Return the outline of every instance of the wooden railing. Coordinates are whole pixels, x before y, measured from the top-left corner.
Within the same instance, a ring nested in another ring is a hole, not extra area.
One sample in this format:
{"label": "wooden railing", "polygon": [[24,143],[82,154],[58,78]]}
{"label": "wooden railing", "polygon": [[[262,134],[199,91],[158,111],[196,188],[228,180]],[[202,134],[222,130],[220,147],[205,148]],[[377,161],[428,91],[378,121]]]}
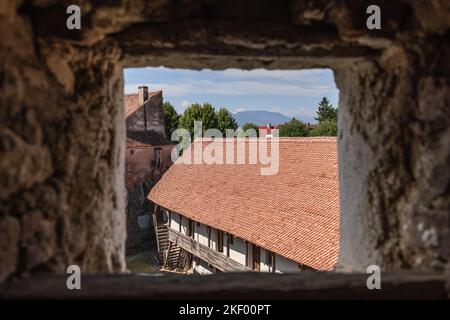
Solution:
{"label": "wooden railing", "polygon": [[168,234],[169,241],[179,246],[183,249],[204,261],[210,264],[215,267],[221,271],[226,272],[253,271],[252,269],[237,262],[231,259],[222,253],[208,247],[181,233],[170,228],[168,228],[169,236]]}

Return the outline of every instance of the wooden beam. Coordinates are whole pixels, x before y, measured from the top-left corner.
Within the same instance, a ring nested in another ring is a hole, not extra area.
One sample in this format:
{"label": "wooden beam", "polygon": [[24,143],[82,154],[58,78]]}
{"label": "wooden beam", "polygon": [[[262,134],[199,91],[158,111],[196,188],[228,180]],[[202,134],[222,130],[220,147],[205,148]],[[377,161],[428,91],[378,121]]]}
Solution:
{"label": "wooden beam", "polygon": [[[183,250],[180,250],[180,251],[177,258],[176,266],[178,269],[180,260],[182,254],[184,254]],[[184,270],[184,267],[183,268]]]}
{"label": "wooden beam", "polygon": [[224,272],[252,271],[251,269],[229,258],[225,255],[210,248],[181,233],[169,228],[169,240],[195,256],[212,265],[218,269]]}
{"label": "wooden beam", "polygon": [[345,274],[314,272],[308,272],[293,274],[247,273],[221,273],[208,276],[192,275],[158,274],[154,275],[118,274],[100,275],[82,274],[81,281],[82,290],[68,290],[66,284],[67,274],[35,274],[25,278],[12,280],[0,286],[0,300],[7,299],[148,299],[261,299],[269,300],[288,299],[448,299],[448,293],[446,289],[446,278],[444,274],[400,272],[382,272],[381,290],[369,290],[366,285],[368,274]]}
{"label": "wooden beam", "polygon": [[168,248],[165,253],[164,256],[163,268],[166,268],[167,266],[168,259],[172,246],[172,244],[169,240],[168,247]]}
{"label": "wooden beam", "polygon": [[[152,215],[152,220],[155,234],[156,238],[157,246],[157,251],[160,252],[161,252],[160,247],[159,238],[159,234],[158,230],[157,221],[155,210],[154,211]],[[157,205],[153,206],[156,207],[156,206]]]}

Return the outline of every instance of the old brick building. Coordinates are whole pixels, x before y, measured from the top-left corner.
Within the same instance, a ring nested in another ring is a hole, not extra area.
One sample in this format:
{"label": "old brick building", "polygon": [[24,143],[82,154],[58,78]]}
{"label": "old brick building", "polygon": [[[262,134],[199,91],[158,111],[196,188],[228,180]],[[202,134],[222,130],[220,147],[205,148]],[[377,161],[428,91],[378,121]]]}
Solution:
{"label": "old brick building", "polygon": [[153,238],[150,216],[146,212],[152,207],[146,197],[151,188],[171,164],[171,152],[172,144],[166,139],[164,131],[164,120],[162,91],[149,92],[147,86],[140,86],[138,94],[130,94],[125,97],[126,144],[125,165],[125,177],[127,193],[127,240],[126,245],[127,253],[132,253],[138,251],[148,245]]}

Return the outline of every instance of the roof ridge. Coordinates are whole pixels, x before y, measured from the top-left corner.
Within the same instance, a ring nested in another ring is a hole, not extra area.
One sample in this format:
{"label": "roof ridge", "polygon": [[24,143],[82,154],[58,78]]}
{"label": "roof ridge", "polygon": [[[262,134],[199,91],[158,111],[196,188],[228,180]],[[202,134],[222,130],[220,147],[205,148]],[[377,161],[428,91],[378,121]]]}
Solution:
{"label": "roof ridge", "polygon": [[245,140],[243,141],[252,140],[265,140],[269,141],[274,140],[286,141],[301,142],[305,142],[309,141],[316,142],[336,142],[338,137],[326,136],[321,136],[319,137],[279,137],[273,138],[251,137],[199,137],[195,138],[192,142],[211,141],[234,141]]}
{"label": "roof ridge", "polygon": [[[155,95],[163,92],[163,90],[156,90],[154,91],[148,91],[148,94],[151,95]],[[137,92],[133,93],[126,93],[125,96],[137,96],[140,94]]]}

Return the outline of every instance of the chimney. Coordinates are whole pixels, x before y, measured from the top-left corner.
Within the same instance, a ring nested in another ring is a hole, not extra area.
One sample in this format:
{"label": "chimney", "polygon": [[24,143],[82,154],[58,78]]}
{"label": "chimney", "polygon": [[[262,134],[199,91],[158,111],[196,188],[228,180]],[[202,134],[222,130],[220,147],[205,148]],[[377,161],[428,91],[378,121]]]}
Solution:
{"label": "chimney", "polygon": [[139,91],[139,105],[142,105],[148,98],[148,87],[146,86],[140,86],[138,87]]}

